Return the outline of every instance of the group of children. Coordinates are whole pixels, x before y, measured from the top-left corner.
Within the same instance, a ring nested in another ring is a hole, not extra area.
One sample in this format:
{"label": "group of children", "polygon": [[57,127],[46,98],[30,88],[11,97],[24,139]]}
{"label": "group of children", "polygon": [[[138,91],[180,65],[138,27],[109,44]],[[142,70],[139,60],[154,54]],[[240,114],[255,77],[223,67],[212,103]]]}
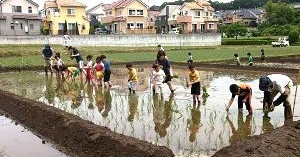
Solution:
{"label": "group of children", "polygon": [[49,68],[47,67],[51,67],[50,71],[51,71],[52,74],[52,68],[55,70],[58,77],[67,79],[71,78],[74,82],[76,77],[80,76],[81,77],[81,79],[84,74],[88,83],[91,83],[98,86],[102,86],[103,82],[105,86],[111,87],[110,79],[111,71],[110,69],[111,67],[110,63],[105,55],[101,55],[96,58],[96,62],[94,63],[92,59],[93,59],[93,55],[89,55],[86,57],[87,61],[85,64],[83,58],[79,51],[79,50],[74,47],[67,47],[68,50],[70,54],[70,60],[76,59],[77,66],[76,67],[72,66],[71,67],[67,67],[61,57],[61,53],[55,53],[54,57],[52,57],[53,53],[51,47],[47,44],[42,52],[43,55],[42,55],[45,60],[45,71],[47,75],[47,73]]}
{"label": "group of children", "polygon": [[[284,115],[285,119],[292,119],[292,113],[290,100],[289,98],[291,94],[291,89],[293,85],[293,81],[287,76],[280,74],[271,74],[273,75],[264,76],[259,79],[259,89],[264,92],[263,105],[263,109],[265,113],[266,114],[274,110],[275,106],[280,106],[278,105],[283,104],[284,108]],[[226,109],[228,112],[233,102],[235,97],[238,96],[238,108],[239,112],[242,112],[243,106],[244,103],[248,111],[251,116],[253,112],[253,108],[251,103],[252,95],[252,89],[250,85],[244,84],[236,85],[238,84],[232,84],[230,87],[230,91],[232,94],[232,96],[227,106],[226,105]],[[274,99],[279,93],[279,97],[274,101]]]}
{"label": "group of children", "polygon": [[[249,66],[253,66],[254,65],[254,61],[251,53],[247,53],[248,59],[248,64]],[[235,59],[235,61],[236,65],[240,66],[241,64],[239,56],[236,52],[234,55]],[[261,49],[261,61],[264,63],[266,63],[266,59],[264,51],[264,49]]]}

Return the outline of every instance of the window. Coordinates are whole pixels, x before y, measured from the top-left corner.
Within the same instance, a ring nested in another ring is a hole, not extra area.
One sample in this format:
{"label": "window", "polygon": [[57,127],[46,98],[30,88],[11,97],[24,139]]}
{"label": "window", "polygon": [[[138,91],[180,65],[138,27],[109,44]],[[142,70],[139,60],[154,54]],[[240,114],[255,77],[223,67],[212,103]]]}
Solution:
{"label": "window", "polygon": [[188,11],[187,12],[186,10],[185,15],[188,15]]}
{"label": "window", "polygon": [[28,13],[32,13],[32,7],[28,7]]}
{"label": "window", "polygon": [[59,30],[64,30],[64,23],[59,23]]}
{"label": "window", "polygon": [[20,28],[22,31],[23,27],[23,23],[20,24]]}
{"label": "window", "polygon": [[136,15],[136,11],[131,9],[129,11],[129,15],[132,16],[132,15]]}
{"label": "window", "polygon": [[22,7],[20,6],[14,6],[13,4],[12,8],[12,12],[17,13],[22,13]]}
{"label": "window", "polygon": [[68,9],[67,12],[68,15],[75,15],[75,9]]}
{"label": "window", "polygon": [[14,23],[11,23],[11,28],[13,31],[14,27]]}
{"label": "window", "polygon": [[143,23],[136,23],[136,27],[142,29],[143,29],[144,25],[143,27]]}
{"label": "window", "polygon": [[134,29],[134,23],[127,23],[127,29]]}
{"label": "window", "polygon": [[201,16],[201,12],[199,11],[195,11],[195,17],[200,17]]}
{"label": "window", "polygon": [[143,10],[137,10],[137,15],[143,15]]}
{"label": "window", "polygon": [[34,29],[34,24],[30,24],[30,29]]}
{"label": "window", "polygon": [[210,15],[208,14],[210,13],[206,12],[206,16]]}
{"label": "window", "polygon": [[153,22],[153,18],[150,18],[150,22]]}
{"label": "window", "polygon": [[74,23],[68,23],[68,30],[75,30],[76,28],[76,24]]}
{"label": "window", "polygon": [[213,14],[214,13],[210,12],[210,16],[213,16]]}
{"label": "window", "polygon": [[209,24],[209,29],[214,29],[214,24]]}

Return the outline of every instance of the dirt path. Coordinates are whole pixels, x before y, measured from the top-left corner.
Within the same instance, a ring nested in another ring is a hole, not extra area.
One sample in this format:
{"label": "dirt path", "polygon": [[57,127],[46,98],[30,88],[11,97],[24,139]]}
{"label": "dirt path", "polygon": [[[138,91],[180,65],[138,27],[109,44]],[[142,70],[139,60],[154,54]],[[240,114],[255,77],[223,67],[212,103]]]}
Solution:
{"label": "dirt path", "polygon": [[129,137],[112,132],[107,128],[96,125],[88,121],[83,120],[76,116],[50,106],[48,106],[42,103],[31,100],[0,90],[0,109],[17,121],[44,137],[54,142],[61,147],[65,148],[66,152],[70,152],[72,156],[82,156],[86,157],[105,156],[127,156],[144,157],[148,156],[155,157],[155,156],[164,157],[175,156],[170,149],[163,147],[155,146],[148,142]]}
{"label": "dirt path", "polygon": [[240,157],[242,156],[253,157],[300,157],[300,121],[294,123],[290,122],[291,123],[275,130],[270,133],[266,133],[258,136],[251,137],[250,139],[241,141],[229,146],[222,149],[215,154],[214,157]]}

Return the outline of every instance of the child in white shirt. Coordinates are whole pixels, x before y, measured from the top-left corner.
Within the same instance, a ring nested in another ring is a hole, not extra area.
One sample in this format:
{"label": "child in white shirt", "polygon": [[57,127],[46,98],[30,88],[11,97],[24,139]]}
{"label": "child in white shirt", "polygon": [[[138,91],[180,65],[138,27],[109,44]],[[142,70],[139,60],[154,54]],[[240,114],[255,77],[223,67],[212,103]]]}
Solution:
{"label": "child in white shirt", "polygon": [[165,74],[163,70],[162,70],[158,64],[155,64],[153,67],[154,71],[152,73],[151,81],[153,89],[154,94],[155,93],[159,93],[158,91],[159,89],[162,94],[162,87],[165,76]]}

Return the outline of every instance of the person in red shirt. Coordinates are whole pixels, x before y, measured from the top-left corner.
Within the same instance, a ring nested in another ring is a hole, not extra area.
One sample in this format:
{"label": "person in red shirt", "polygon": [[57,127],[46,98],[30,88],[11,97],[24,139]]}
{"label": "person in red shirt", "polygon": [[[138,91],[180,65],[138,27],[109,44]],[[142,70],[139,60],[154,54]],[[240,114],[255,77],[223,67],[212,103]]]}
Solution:
{"label": "person in red shirt", "polygon": [[228,104],[228,106],[226,106],[226,109],[228,112],[237,94],[238,96],[238,108],[239,112],[242,112],[243,108],[243,104],[245,103],[247,111],[248,109],[249,114],[252,114],[253,112],[252,105],[251,107],[252,90],[250,86],[246,84],[239,84],[241,85],[232,84],[230,87],[230,91],[232,94],[232,96]]}

